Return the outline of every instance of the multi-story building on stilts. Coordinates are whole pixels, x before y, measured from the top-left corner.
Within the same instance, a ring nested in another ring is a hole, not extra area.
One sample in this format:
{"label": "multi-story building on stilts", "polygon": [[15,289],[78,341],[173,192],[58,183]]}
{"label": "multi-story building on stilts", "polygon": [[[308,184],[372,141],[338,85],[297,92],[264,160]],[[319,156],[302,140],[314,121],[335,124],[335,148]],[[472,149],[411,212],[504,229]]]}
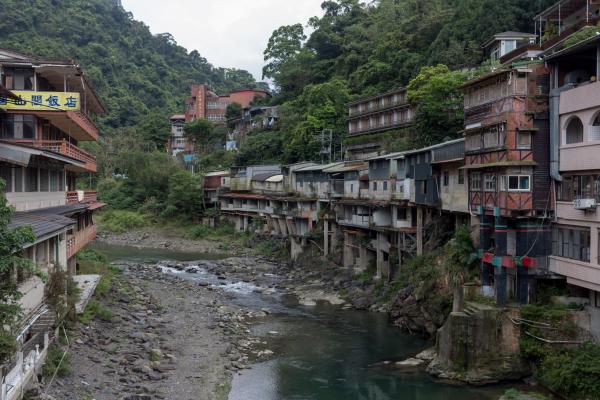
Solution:
{"label": "multi-story building on stilts", "polygon": [[513,300],[523,303],[529,302],[535,294],[536,278],[547,274],[547,257],[550,251],[550,223],[553,211],[553,199],[548,168],[549,164],[548,88],[549,72],[540,58],[523,60],[466,83],[462,88],[465,100],[465,168],[468,172],[469,190],[468,203],[470,212],[477,217],[480,230],[480,252],[483,284],[488,293],[493,293],[500,304]]}
{"label": "multi-story building on stilts", "polygon": [[[23,254],[52,280],[77,273],[76,253],[95,237],[96,229],[92,215],[94,210],[103,205],[96,200],[96,192],[76,190],[77,175],[96,172],[96,158],[78,146],[81,142],[98,140],[99,133],[93,121],[94,115],[104,112],[104,108],[78,65],[71,61],[49,60],[0,48],[0,176],[5,183],[3,195],[15,210],[10,224],[11,228],[30,226],[36,239],[24,247]],[[39,374],[57,323],[58,311],[50,305],[56,303],[58,294],[49,292],[47,282],[25,271],[17,270],[5,274],[2,279],[14,281],[22,295],[20,302],[23,313],[18,329],[14,332],[17,343],[17,352],[2,369],[0,399],[5,400],[19,399],[24,388]]]}

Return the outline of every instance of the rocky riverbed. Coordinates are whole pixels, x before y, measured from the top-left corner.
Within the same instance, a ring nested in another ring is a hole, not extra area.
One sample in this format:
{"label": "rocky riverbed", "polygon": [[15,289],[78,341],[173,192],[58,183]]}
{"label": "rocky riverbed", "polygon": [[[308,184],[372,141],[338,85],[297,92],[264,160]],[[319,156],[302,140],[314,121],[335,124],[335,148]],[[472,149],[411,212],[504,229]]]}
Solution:
{"label": "rocky riverbed", "polygon": [[[268,311],[251,311],[230,305],[226,292],[211,285],[193,283],[165,273],[155,265],[126,264],[121,266],[125,272],[116,279],[110,292],[98,301],[112,313],[112,319],[106,322],[95,318],[89,325],[79,324],[71,334],[70,356],[73,372],[70,376],[55,380],[46,392],[56,399],[136,400],[147,399],[226,399],[231,377],[235,371],[248,367],[249,360],[267,356],[270,352],[261,341],[249,335],[248,325],[254,319],[266,316]],[[240,263],[224,259],[223,264],[211,262],[210,267],[217,269],[226,269]],[[167,268],[189,269],[191,264],[175,264]]]}

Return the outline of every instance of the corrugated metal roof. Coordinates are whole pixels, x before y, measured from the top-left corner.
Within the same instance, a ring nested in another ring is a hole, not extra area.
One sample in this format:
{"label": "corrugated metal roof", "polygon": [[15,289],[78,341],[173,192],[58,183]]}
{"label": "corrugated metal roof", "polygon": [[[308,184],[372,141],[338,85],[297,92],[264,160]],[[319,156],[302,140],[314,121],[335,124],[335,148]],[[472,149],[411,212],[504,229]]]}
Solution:
{"label": "corrugated metal roof", "polygon": [[328,173],[337,173],[355,171],[364,170],[368,169],[368,164],[363,162],[362,163],[356,164],[345,164],[324,169],[323,172]]}
{"label": "corrugated metal roof", "polygon": [[205,177],[220,176],[229,176],[231,171],[225,170],[221,171],[216,171],[207,173],[204,175]]}
{"label": "corrugated metal roof", "polygon": [[341,165],[345,165],[344,164],[343,162],[335,162],[337,163],[324,164],[305,167],[300,168],[295,170],[294,172],[302,172],[319,171]]}
{"label": "corrugated metal roof", "polygon": [[415,154],[436,149],[441,148],[445,146],[455,144],[465,140],[464,138],[461,138],[452,140],[440,143],[430,146],[423,148],[413,150],[402,153],[405,155],[408,155]]}
{"label": "corrugated metal roof", "polygon": [[376,156],[369,158],[366,159],[367,161],[385,159],[395,159],[399,158],[405,154],[405,152],[391,152],[393,153],[383,154],[385,155]]}
{"label": "corrugated metal roof", "polygon": [[530,161],[524,160],[526,161],[508,161],[496,162],[484,164],[478,164],[468,165],[458,168],[461,169],[481,169],[485,168],[504,167],[509,167],[536,166],[539,164],[534,161]]}

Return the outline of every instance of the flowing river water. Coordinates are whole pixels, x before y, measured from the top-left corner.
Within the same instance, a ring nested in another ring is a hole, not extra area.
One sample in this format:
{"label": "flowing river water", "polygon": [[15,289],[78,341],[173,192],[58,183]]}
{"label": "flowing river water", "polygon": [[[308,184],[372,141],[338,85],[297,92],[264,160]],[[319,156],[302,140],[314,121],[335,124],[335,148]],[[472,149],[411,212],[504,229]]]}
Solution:
{"label": "flowing river water", "polygon": [[[402,332],[390,324],[385,314],[340,309],[326,304],[319,304],[315,307],[300,306],[292,296],[277,292],[268,294],[258,293],[252,284],[243,282],[224,282],[206,271],[190,274],[165,268],[165,273],[177,274],[181,278],[219,286],[228,293],[231,303],[251,311],[265,309],[271,311],[268,317],[252,327],[252,334],[263,338],[275,355],[269,361],[257,363],[235,375],[233,379],[229,400],[446,400],[496,400],[507,388],[516,386],[497,385],[481,387],[453,385],[433,380],[425,372],[405,373],[390,367],[383,362],[404,359],[432,346],[432,342]],[[212,260],[223,257],[211,255],[175,252],[162,249],[139,249],[130,247],[96,244],[95,248],[108,256],[110,261],[154,263],[167,260],[177,261]]]}

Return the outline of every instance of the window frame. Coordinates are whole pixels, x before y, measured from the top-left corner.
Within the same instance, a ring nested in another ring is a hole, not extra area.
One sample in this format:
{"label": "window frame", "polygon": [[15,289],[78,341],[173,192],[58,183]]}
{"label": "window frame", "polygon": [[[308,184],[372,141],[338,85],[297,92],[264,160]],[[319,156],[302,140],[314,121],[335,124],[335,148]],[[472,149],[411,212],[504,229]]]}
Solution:
{"label": "window frame", "polygon": [[[497,174],[495,173],[484,173],[483,176],[483,188],[485,192],[496,192],[498,187],[497,182]],[[490,184],[493,183],[493,187],[488,187],[488,184]],[[492,178],[490,179],[488,181],[488,178]]]}

